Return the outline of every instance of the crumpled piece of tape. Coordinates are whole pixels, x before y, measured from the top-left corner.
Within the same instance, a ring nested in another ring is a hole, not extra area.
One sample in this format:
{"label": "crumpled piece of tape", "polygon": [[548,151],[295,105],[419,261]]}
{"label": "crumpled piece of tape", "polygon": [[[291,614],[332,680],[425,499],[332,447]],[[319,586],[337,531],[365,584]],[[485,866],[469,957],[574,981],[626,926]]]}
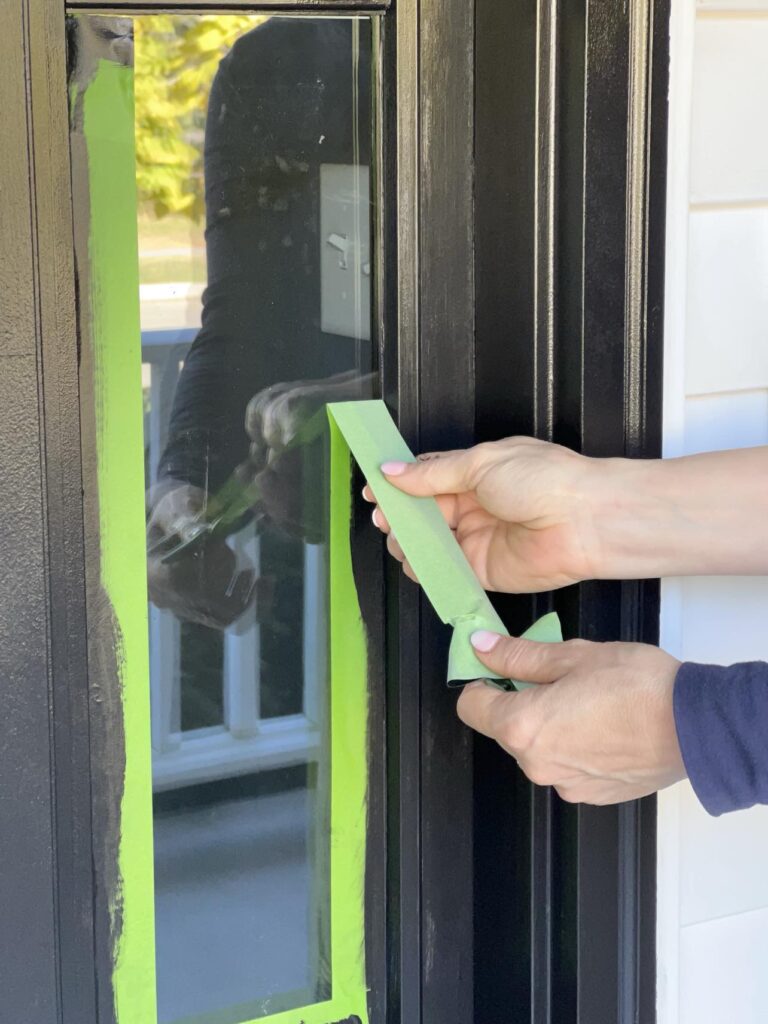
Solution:
{"label": "crumpled piece of tape", "polygon": [[[452,625],[454,630],[449,652],[447,677],[449,685],[476,679],[486,679],[506,689],[525,687],[526,683],[515,680],[505,680],[489,671],[477,658],[470,643],[470,635],[477,630],[488,630],[505,635],[509,634],[475,575],[434,499],[409,496],[388,482],[379,467],[385,461],[414,461],[414,457],[399,432],[383,400],[330,403],[327,408],[331,429],[331,444],[345,444],[352,453],[376,496],[377,501],[428,599],[443,622]],[[562,640],[561,624],[556,613],[548,613],[522,635],[541,642],[557,642]]]}

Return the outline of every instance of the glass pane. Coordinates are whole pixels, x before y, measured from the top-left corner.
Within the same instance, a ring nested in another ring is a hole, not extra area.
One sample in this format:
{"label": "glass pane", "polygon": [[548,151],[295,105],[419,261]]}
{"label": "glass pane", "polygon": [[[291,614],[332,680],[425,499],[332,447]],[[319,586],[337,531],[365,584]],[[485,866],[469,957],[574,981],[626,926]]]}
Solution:
{"label": "glass pane", "polygon": [[[99,375],[136,348],[136,373],[120,383],[143,408],[145,493],[136,496],[146,514],[151,739],[158,1020],[164,1024],[234,1024],[335,999],[336,948],[363,948],[363,935],[338,937],[333,927],[349,894],[332,884],[336,806],[331,784],[337,725],[330,694],[329,587],[335,586],[329,550],[329,488],[324,406],[327,401],[370,397],[376,387],[371,305],[371,21],[358,18],[179,13],[118,17],[82,14],[70,19],[72,144],[83,322],[92,335],[97,430],[108,437],[114,399]],[[99,473],[102,537],[109,526],[104,473],[119,478],[123,467],[113,458]],[[364,805],[353,811],[364,841]],[[127,156],[135,167],[135,181],[125,176]]]}

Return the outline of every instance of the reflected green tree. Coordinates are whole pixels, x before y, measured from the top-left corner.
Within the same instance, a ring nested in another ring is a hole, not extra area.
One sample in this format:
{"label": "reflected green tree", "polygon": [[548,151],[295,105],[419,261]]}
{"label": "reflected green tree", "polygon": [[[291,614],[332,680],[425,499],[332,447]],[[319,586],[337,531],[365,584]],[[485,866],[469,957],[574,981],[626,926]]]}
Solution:
{"label": "reflected green tree", "polygon": [[204,215],[203,140],[208,92],[218,64],[241,35],[267,20],[268,16],[239,14],[185,15],[139,15],[134,19],[137,176],[139,201],[143,211],[159,219],[173,214],[200,223]]}

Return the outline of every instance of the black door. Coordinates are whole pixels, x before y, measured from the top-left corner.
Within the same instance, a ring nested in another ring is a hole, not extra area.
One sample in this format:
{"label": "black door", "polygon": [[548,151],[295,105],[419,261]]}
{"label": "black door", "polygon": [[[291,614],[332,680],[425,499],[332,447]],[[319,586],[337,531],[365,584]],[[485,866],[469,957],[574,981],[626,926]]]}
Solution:
{"label": "black door", "polygon": [[[499,751],[461,728],[444,681],[446,633],[414,587],[385,559],[347,469],[330,465],[316,417],[329,398],[384,397],[414,450],[452,447],[519,432],[556,440],[594,455],[659,453],[667,4],[496,0],[312,0],[244,5],[25,0],[4,22],[2,77],[8,136],[2,159],[5,396],[0,431],[5,446],[4,707],[0,976],[8,1021],[331,1024],[651,1021],[654,1017],[654,801],[612,809],[573,808],[528,783]],[[552,596],[498,602],[512,630],[555,606],[569,636],[656,640],[657,587],[653,583],[587,584]]]}

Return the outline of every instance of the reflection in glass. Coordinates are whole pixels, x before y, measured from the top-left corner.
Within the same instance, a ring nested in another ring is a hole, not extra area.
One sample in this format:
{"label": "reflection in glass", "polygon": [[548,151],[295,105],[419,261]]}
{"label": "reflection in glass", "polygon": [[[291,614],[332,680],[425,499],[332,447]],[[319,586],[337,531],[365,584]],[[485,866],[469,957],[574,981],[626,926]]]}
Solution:
{"label": "reflection in glass", "polygon": [[73,121],[77,131],[77,104],[104,60],[134,66],[150,627],[158,1004],[159,1021],[232,1024],[329,998],[332,985],[330,965],[329,726],[327,707],[327,488],[323,406],[326,401],[368,396],[373,386],[370,223],[371,31],[367,19],[173,14],[121,18],[81,15],[71,21]]}

